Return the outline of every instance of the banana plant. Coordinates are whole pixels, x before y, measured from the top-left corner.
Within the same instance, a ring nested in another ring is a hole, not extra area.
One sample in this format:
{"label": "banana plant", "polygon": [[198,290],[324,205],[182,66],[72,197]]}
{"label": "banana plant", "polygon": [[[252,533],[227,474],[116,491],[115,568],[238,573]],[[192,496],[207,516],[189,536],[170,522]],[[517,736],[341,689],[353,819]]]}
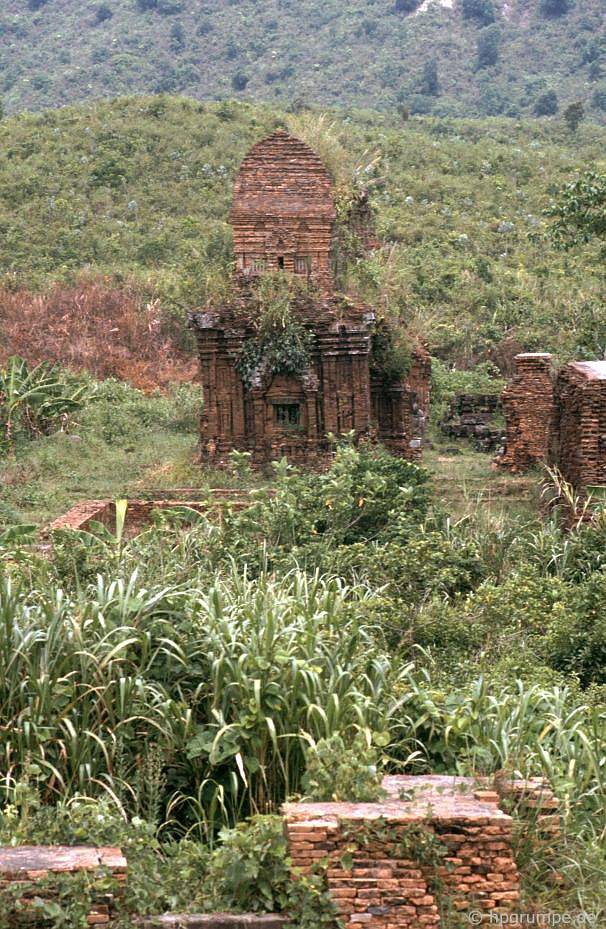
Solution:
{"label": "banana plant", "polygon": [[58,424],[65,426],[71,414],[80,408],[87,390],[87,385],[70,386],[58,366],[54,366],[44,363],[32,368],[20,356],[12,356],[4,367],[0,369],[0,440],[10,448],[14,445],[15,434],[18,429],[35,436],[45,434]]}

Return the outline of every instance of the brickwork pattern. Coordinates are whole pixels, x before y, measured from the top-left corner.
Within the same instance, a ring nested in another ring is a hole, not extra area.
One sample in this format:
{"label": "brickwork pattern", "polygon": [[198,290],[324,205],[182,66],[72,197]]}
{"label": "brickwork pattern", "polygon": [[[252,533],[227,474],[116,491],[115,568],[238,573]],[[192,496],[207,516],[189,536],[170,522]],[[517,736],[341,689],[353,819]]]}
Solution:
{"label": "brickwork pattern", "polygon": [[336,216],[330,178],[322,162],[309,146],[280,129],[268,138],[254,145],[243,161],[236,180],[230,219],[233,229],[235,250],[238,271],[246,273],[283,269],[292,273],[309,274],[317,279],[329,278],[333,227]]}
{"label": "brickwork pattern", "polygon": [[[250,501],[246,492],[218,489],[210,490],[207,494],[203,495],[191,488],[185,496],[180,496],[177,491],[167,492],[157,499],[129,499],[126,514],[125,533],[128,538],[138,534],[151,524],[155,513],[177,508],[187,508],[199,513],[220,514],[222,506],[228,505],[232,509],[241,509],[249,505]],[[56,530],[66,529],[79,530],[89,530],[94,522],[101,523],[110,529],[115,526],[116,506],[113,500],[91,500],[78,503],[48,525],[44,531],[47,536]]]}
{"label": "brickwork pattern", "polygon": [[469,439],[475,447],[485,451],[495,450],[503,440],[503,428],[494,424],[494,418],[501,410],[501,402],[499,396],[495,395],[457,394],[449,405],[439,425],[441,432],[448,437],[455,439]]}
{"label": "brickwork pattern", "polygon": [[561,369],[556,380],[555,391],[556,412],[553,447],[553,458],[566,480],[579,490],[606,485],[606,362],[572,362]]}
{"label": "brickwork pattern", "polygon": [[94,872],[101,869],[104,874],[110,873],[118,885],[117,895],[100,894],[87,918],[88,926],[110,926],[115,915],[116,898],[123,893],[127,870],[127,863],[119,848],[103,847],[21,846],[0,848],[0,886],[23,887],[23,902],[25,906],[25,917],[29,925],[35,925],[35,911],[28,912],[27,901],[44,895],[45,891],[38,884],[48,878],[82,872]]}
{"label": "brickwork pattern", "polygon": [[541,841],[549,842],[561,834],[561,819],[559,802],[545,779],[538,777],[527,780],[496,779],[496,789],[500,800],[505,800],[516,812],[519,817],[533,824],[537,836]]}
{"label": "brickwork pattern", "polygon": [[[331,180],[317,155],[304,143],[281,130],[255,145],[243,161],[235,185],[231,214],[237,267],[235,295],[223,304],[190,313],[189,318],[197,340],[204,402],[200,423],[201,459],[215,465],[224,466],[232,449],[250,452],[253,465],[259,467],[284,456],[297,465],[326,467],[333,452],[326,436],[354,432],[357,437],[376,438],[398,454],[413,460],[419,456],[429,394],[429,356],[423,351],[416,352],[409,377],[397,383],[370,382],[371,338],[375,321],[373,310],[357,299],[335,293],[331,265],[335,212]],[[252,384],[244,385],[236,364],[247,342],[256,336],[257,306],[252,286],[258,274],[280,270],[308,276],[315,288],[292,300],[290,310],[314,336],[308,369],[299,376],[255,374]],[[356,219],[364,248],[372,246],[368,202],[361,198]],[[284,410],[292,410],[292,421],[285,421]]]}
{"label": "brickwork pattern", "polygon": [[[511,912],[520,901],[519,877],[512,850],[512,819],[498,808],[499,796],[493,789],[479,787],[470,779],[439,776],[415,777],[398,776],[384,779],[390,799],[378,804],[311,803],[289,804],[284,809],[285,827],[294,869],[306,872],[322,859],[329,860],[327,875],[330,892],[348,929],[363,925],[373,929],[416,929],[441,926],[440,906],[449,906],[460,911],[477,910],[486,914]],[[446,855],[439,866],[425,866],[411,854],[402,857],[398,849],[405,846],[406,831],[420,826],[431,831],[445,845]],[[368,823],[379,822],[387,824],[391,838],[383,843],[359,844],[353,852],[353,862],[347,870],[343,863],[344,856],[352,847],[352,837]]]}
{"label": "brickwork pattern", "polygon": [[505,452],[495,460],[498,466],[513,472],[525,471],[548,460],[555,413],[554,391],[551,355],[543,353],[523,353],[515,357],[515,376],[505,389],[501,397],[506,427],[506,439]]}

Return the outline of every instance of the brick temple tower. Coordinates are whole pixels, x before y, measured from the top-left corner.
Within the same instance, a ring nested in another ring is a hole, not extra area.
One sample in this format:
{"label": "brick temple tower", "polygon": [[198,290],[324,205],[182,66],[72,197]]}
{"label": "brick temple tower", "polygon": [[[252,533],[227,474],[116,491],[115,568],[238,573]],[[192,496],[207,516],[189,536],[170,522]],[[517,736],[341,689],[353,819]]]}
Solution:
{"label": "brick temple tower", "polygon": [[334,224],[336,216],[330,177],[317,155],[306,145],[282,130],[277,130],[274,134],[254,146],[243,161],[236,181],[230,219],[232,226],[237,269],[240,273],[253,274],[276,270],[328,279],[330,275],[330,256]]}
{"label": "brick temple tower", "polygon": [[[385,376],[373,357],[374,312],[368,305],[335,291],[331,258],[336,213],[331,179],[319,158],[306,144],[279,129],[268,138],[254,145],[243,161],[235,183],[231,214],[236,264],[233,297],[221,304],[190,313],[190,323],[197,337],[204,401],[200,425],[202,460],[221,465],[232,450],[250,451],[256,467],[285,456],[294,463],[319,467],[330,455],[329,433],[339,435],[353,431],[360,438],[378,439],[395,453],[413,459],[419,456],[428,399],[429,357],[423,349],[414,352],[407,380]],[[263,307],[259,297],[263,277],[283,274],[291,284],[288,312],[309,336],[309,350],[304,368],[296,371],[265,364],[263,360],[243,377],[242,358],[258,338]]]}

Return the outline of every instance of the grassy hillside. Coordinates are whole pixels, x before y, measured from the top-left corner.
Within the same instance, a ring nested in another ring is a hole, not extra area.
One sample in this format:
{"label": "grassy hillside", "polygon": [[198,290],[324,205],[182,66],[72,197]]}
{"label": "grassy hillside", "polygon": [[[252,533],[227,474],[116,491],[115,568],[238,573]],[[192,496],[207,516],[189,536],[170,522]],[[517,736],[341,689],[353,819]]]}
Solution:
{"label": "grassy hillside", "polygon": [[[295,116],[243,103],[202,104],[163,96],[131,99],[13,118],[0,123],[0,144],[7,157],[0,163],[0,281],[11,294],[1,300],[6,354],[10,352],[7,318],[19,312],[13,292],[46,287],[59,280],[72,287],[84,273],[112,291],[124,287],[129,299],[154,304],[154,313],[183,320],[185,311],[225,287],[231,273],[231,234],[227,217],[234,174],[247,147],[278,124],[285,124],[316,146],[337,175],[339,187],[371,181],[378,231],[387,246],[383,252],[350,265],[344,283],[426,339],[432,351],[461,364],[489,356],[503,364],[516,348],[553,350],[563,356],[602,357],[606,343],[604,262],[596,245],[562,252],[552,248],[543,212],[562,185],[589,164],[604,169],[606,131],[586,123],[574,137],[560,125],[492,119],[481,123],[417,117],[404,123],[399,117],[358,111],[332,118],[309,112]],[[37,333],[37,358],[44,348]],[[23,338],[12,350],[24,351]]]}
{"label": "grassy hillside", "polygon": [[581,99],[595,121],[606,119],[606,33],[601,0],[381,0],[263,0],[203,0],[4,0],[0,14],[0,96],[9,110],[55,106],[86,99],[134,93],[185,93],[199,99],[216,99],[235,94],[243,98],[287,103],[300,100],[327,105],[351,105],[387,108],[402,104],[417,112],[465,116],[492,115],[533,115]]}

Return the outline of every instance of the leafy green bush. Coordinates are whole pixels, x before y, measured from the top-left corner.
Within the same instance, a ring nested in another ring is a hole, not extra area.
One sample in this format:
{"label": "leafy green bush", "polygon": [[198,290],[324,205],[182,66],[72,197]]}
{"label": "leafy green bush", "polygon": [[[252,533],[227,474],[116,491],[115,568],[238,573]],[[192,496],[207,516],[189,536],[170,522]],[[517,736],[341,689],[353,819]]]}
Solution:
{"label": "leafy green bush", "polygon": [[243,912],[282,912],[288,909],[290,897],[291,878],[287,857],[287,845],[281,816],[255,816],[231,829],[222,830],[219,835],[220,845],[211,858],[207,878],[217,908]]}
{"label": "leafy green bush", "polygon": [[540,95],[537,99],[534,106],[534,114],[537,116],[553,116],[559,111],[559,103],[558,96],[555,90],[551,89]]}
{"label": "leafy green bush", "polygon": [[[385,797],[386,793],[381,787],[382,771],[377,750],[362,734],[358,735],[349,746],[337,732],[330,737],[311,744],[306,752],[306,767],[302,782],[302,790],[305,800],[339,802],[377,802]],[[383,734],[378,733],[375,737],[381,739]],[[388,733],[385,742],[390,742]]]}
{"label": "leafy green bush", "polygon": [[31,368],[24,359],[15,356],[9,359],[6,365],[0,368],[0,452],[12,447],[19,436],[37,437],[56,429],[67,429],[74,413],[80,410],[87,393],[87,385],[60,370],[58,366],[43,364]]}
{"label": "leafy green bush", "polygon": [[539,8],[542,14],[546,16],[563,16],[571,10],[572,0],[541,0]]}
{"label": "leafy green bush", "polygon": [[546,658],[552,666],[569,674],[577,675],[583,686],[594,684],[601,685],[606,684],[606,623],[602,609],[603,599],[606,592],[606,575],[601,570],[589,576],[585,582],[569,591],[568,609],[560,611],[551,621],[544,645],[544,651]]}

